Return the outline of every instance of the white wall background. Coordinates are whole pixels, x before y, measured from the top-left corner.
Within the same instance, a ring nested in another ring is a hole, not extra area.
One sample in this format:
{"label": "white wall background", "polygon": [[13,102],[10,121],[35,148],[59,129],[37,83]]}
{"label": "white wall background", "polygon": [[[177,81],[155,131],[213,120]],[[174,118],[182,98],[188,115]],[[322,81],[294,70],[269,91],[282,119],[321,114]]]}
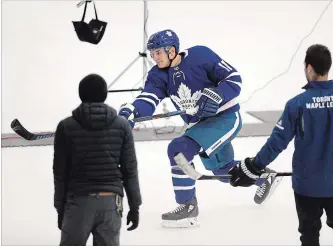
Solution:
{"label": "white wall background", "polygon": [[[72,109],[80,104],[77,90],[80,79],[87,74],[93,72],[98,73],[105,77],[109,84],[143,49],[143,1],[96,1],[99,18],[108,22],[104,39],[96,46],[78,41],[71,21],[81,20],[83,8],[76,8],[74,1],[12,1],[2,1],[2,133],[10,132],[10,122],[17,117],[32,131],[54,130],[61,119],[70,115]],[[305,52],[308,46],[317,43],[325,44],[333,51],[333,4],[331,4],[318,23],[319,18],[330,1],[148,1],[149,14],[147,25],[148,35],[165,28],[171,28],[177,32],[181,40],[181,49],[198,44],[207,45],[238,69],[243,77],[244,85],[242,93],[242,101],[246,100],[258,89],[280,74],[269,86],[255,94],[248,102],[242,104],[243,110],[281,110],[288,99],[301,91],[301,87],[306,83],[303,71],[303,63]],[[8,245],[36,245],[57,244],[56,217],[52,207],[52,147],[34,147],[18,149],[3,149],[2,163],[3,193],[2,206],[3,210],[3,244]],[[159,244],[157,235],[149,241],[139,240],[143,229],[147,232],[157,226],[156,221],[162,211],[148,204],[159,192],[150,190],[150,183],[146,183],[144,190],[147,203],[144,216],[152,216],[142,230],[134,233],[133,241],[128,239],[129,233],[123,244]],[[110,89],[133,88],[143,78],[141,59]],[[132,101],[136,93],[109,94],[107,102],[118,109],[123,102]],[[156,159],[147,160],[141,156],[142,174],[162,158],[166,145],[161,145]],[[164,191],[167,195],[161,198],[168,201],[162,209],[169,209],[172,202],[171,186],[166,182]],[[298,237],[297,233],[278,242],[282,244],[298,244]],[[162,243],[176,244],[179,236],[169,232]],[[232,236],[223,242],[216,238],[210,244],[232,243]],[[147,155],[145,146],[138,144],[139,155]],[[294,217],[292,201],[288,200],[287,209]],[[85,20],[90,20],[93,16],[91,4]],[[157,178],[168,180],[169,172],[167,171]],[[206,243],[195,236],[190,243]],[[293,223],[284,232],[295,230],[295,217]],[[246,243],[238,237],[235,243]],[[261,242],[267,245],[271,237]],[[333,241],[326,237],[326,244]],[[167,158],[163,162],[168,167]]]}
{"label": "white wall background", "polygon": [[[95,72],[105,77],[109,84],[143,49],[143,1],[96,1],[99,18],[108,22],[104,38],[98,46],[78,41],[71,21],[81,19],[83,7],[77,9],[75,1],[38,1],[3,1],[2,6],[3,10],[2,23],[2,74],[3,132],[10,132],[10,123],[13,118],[19,118],[33,131],[54,130],[59,120],[70,114],[72,109],[80,103],[77,91],[79,80],[88,73]],[[316,27],[312,30],[329,1],[166,1],[148,1],[149,14],[147,24],[147,34],[166,28],[175,29],[181,40],[181,49],[198,44],[207,45],[232,64],[241,72],[244,82],[242,101],[247,100],[253,92],[278,75],[284,73],[263,90],[254,95],[248,102],[242,104],[243,110],[282,109],[288,99],[301,91],[301,87],[305,82],[303,71],[304,54],[308,46],[314,43],[323,43],[333,50],[333,7],[328,8]],[[133,88],[142,78],[142,60],[140,60],[110,89]],[[133,96],[139,93],[109,94],[107,102],[118,109],[122,103],[133,100]],[[89,5],[86,22],[93,18],[93,7]],[[292,57],[294,61],[289,68]]]}

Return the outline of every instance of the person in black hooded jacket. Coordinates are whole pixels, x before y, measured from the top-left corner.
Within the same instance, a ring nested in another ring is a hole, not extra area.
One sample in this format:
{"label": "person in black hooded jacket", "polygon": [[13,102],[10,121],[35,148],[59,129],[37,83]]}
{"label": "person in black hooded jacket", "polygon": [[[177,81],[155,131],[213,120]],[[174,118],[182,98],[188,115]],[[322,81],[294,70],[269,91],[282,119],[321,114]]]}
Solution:
{"label": "person in black hooded jacket", "polygon": [[58,228],[62,231],[60,245],[85,245],[91,232],[93,236],[93,245],[110,245],[115,246],[119,245],[119,241],[122,213],[122,202],[124,195],[124,188],[126,193],[129,207],[127,218],[127,225],[132,224],[127,230],[133,230],[138,227],[139,219],[139,207],[142,203],[138,177],[137,160],[131,127],[126,119],[117,115],[116,110],[104,103],[107,97],[107,85],[104,79],[96,74],[89,74],[80,81],[79,88],[79,95],[82,102],[73,112],[71,116],[59,122],[56,130],[54,142],[54,155],[53,168],[55,193],[54,194],[54,206],[58,214]]}

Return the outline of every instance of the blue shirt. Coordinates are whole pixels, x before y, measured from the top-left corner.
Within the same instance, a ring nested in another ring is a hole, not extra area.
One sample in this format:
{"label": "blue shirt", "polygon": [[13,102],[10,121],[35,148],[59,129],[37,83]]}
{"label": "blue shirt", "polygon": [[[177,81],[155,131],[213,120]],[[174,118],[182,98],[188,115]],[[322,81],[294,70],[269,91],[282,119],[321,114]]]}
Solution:
{"label": "blue shirt", "polygon": [[333,197],[333,79],[325,82],[309,82],[304,88],[306,91],[289,100],[286,105],[282,115],[272,132],[266,143],[257,154],[254,161],[259,165],[266,166],[274,160],[288,145],[293,138],[295,147],[292,160],[292,185],[295,192],[303,196],[316,197]]}
{"label": "blue shirt", "polygon": [[[223,100],[217,113],[226,113],[238,111],[239,107],[238,97],[240,93],[242,81],[241,77],[237,70],[206,46],[194,46],[179,53],[182,57],[180,65],[166,69],[159,69],[156,65],[149,71],[143,91],[136,99],[133,104],[139,113],[136,117],[140,117],[152,115],[161,101],[166,98],[170,98],[173,104],[177,110],[184,110],[194,108],[198,99],[199,99],[204,88],[217,88]],[[189,124],[198,122],[198,118],[194,116],[185,114],[181,116],[186,123]]]}

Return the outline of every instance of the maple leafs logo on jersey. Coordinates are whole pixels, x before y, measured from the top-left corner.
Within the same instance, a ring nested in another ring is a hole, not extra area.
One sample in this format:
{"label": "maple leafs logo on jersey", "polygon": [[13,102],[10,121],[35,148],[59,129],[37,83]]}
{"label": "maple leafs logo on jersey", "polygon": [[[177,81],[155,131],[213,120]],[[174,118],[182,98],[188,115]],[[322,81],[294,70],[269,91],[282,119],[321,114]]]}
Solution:
{"label": "maple leafs logo on jersey", "polygon": [[201,95],[201,91],[196,91],[192,96],[191,92],[191,88],[190,90],[185,84],[181,83],[177,90],[178,96],[174,95],[171,95],[171,100],[177,104],[181,110],[184,110],[194,108],[198,99],[199,99]]}

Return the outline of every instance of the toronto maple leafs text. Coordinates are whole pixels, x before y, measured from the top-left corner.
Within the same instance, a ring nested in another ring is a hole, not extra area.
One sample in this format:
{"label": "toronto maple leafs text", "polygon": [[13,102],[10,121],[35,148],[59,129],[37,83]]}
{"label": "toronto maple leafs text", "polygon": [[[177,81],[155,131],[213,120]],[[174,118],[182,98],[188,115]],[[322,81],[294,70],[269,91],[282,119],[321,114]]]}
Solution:
{"label": "toronto maple leafs text", "polygon": [[327,108],[333,108],[333,96],[325,96],[321,97],[312,97],[312,102],[310,103],[306,103],[306,108],[309,109]]}

